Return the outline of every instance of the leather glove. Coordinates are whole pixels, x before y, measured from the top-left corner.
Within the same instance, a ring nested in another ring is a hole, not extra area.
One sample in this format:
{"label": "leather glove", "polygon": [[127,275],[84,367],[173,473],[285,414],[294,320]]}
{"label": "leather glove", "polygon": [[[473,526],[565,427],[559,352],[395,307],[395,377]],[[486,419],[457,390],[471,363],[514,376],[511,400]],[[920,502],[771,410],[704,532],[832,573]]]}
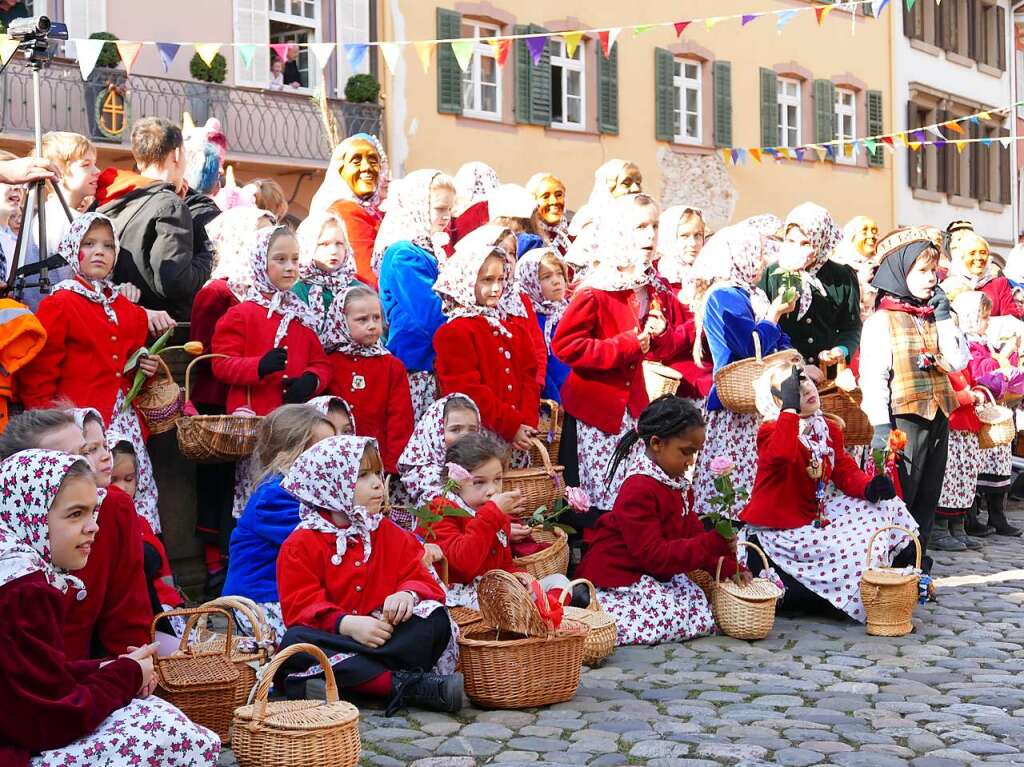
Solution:
{"label": "leather glove", "polygon": [[884,475],[876,475],[869,482],[864,491],[864,499],[876,505],[879,501],[893,499],[896,495],[895,488],[890,478]]}
{"label": "leather glove", "polygon": [[316,375],[307,371],[299,377],[290,381],[285,385],[283,399],[286,404],[299,404],[307,402],[314,394],[318,385],[318,379]]}
{"label": "leather glove", "polygon": [[801,387],[804,376],[802,371],[798,366],[794,365],[791,370],[791,374],[781,382],[779,389],[773,392],[781,401],[781,410],[793,410],[799,413],[801,408]]}
{"label": "leather glove", "polygon": [[941,287],[937,286],[934,290],[933,296],[929,299],[928,304],[934,311],[935,321],[941,321],[951,319],[951,309],[950,302],[945,292]]}
{"label": "leather glove", "polygon": [[273,373],[285,370],[287,361],[287,349],[276,348],[267,352],[260,360],[258,366],[258,375],[261,379]]}
{"label": "leather glove", "polygon": [[887,448],[888,439],[891,432],[892,428],[889,424],[878,425],[873,427],[874,431],[870,446],[871,451],[878,450],[885,451]]}

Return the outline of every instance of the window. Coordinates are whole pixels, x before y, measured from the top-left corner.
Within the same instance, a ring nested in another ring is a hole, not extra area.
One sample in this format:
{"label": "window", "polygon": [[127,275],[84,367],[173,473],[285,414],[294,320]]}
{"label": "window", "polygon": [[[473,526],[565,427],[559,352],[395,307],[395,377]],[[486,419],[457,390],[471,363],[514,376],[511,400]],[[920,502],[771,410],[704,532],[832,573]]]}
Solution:
{"label": "window", "polygon": [[915,3],[913,7],[904,11],[905,15],[905,36],[919,40],[925,40],[925,25],[926,3]]}
{"label": "window", "polygon": [[835,138],[840,142],[837,153],[836,161],[845,164],[856,164],[856,159],[852,154],[846,155],[846,145],[856,139],[857,112],[856,107],[856,95],[854,91],[842,88],[835,88]]}
{"label": "window", "polygon": [[468,20],[464,20],[461,26],[461,37],[478,39],[474,47],[472,58],[468,67],[462,74],[462,106],[464,115],[496,120],[501,119],[501,73],[494,50],[490,44],[479,39],[500,35],[500,30],[496,27]]}
{"label": "window", "polygon": [[337,86],[339,95],[343,95],[348,78],[355,74],[375,72],[375,50],[371,47],[355,71],[351,68],[342,46],[346,43],[365,43],[373,39],[374,31],[371,26],[370,0],[336,0],[336,33],[335,40],[339,44],[335,56],[337,75]]}
{"label": "window", "polygon": [[[906,154],[909,165],[909,182],[912,189],[928,189],[930,180],[929,161],[935,155],[935,147],[921,147],[915,151],[908,150]],[[933,118],[934,112],[929,108],[911,104],[909,108],[909,120],[908,129],[913,130],[934,122]],[[912,140],[918,140],[912,136]]]}
{"label": "window", "polygon": [[[270,0],[269,11],[269,39],[271,44],[299,43],[298,56],[295,60],[298,72],[298,80],[304,88],[313,88],[318,85],[320,73],[306,44],[321,41],[318,0]],[[286,87],[289,80],[289,72],[285,71]]]}
{"label": "window", "polygon": [[795,147],[801,145],[801,132],[800,128],[801,114],[801,83],[796,80],[785,78],[779,78],[777,102],[778,106],[778,146]]}
{"label": "window", "polygon": [[573,56],[569,56],[564,40],[552,40],[551,45],[551,127],[575,130],[583,130],[585,126],[586,105],[585,100],[585,42],[581,41],[573,52]]}
{"label": "window", "polygon": [[702,102],[702,66],[698,61],[676,60],[673,63],[673,112],[674,140],[678,143],[701,144]]}

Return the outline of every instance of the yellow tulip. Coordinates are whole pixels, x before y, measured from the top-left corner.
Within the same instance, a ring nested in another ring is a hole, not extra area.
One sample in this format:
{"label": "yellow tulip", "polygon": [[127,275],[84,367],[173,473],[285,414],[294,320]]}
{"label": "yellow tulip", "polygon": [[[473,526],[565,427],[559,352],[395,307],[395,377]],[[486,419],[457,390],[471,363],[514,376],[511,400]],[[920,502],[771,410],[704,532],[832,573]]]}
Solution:
{"label": "yellow tulip", "polygon": [[199,356],[205,351],[202,342],[196,341],[188,341],[183,346],[184,350],[189,354],[193,356]]}

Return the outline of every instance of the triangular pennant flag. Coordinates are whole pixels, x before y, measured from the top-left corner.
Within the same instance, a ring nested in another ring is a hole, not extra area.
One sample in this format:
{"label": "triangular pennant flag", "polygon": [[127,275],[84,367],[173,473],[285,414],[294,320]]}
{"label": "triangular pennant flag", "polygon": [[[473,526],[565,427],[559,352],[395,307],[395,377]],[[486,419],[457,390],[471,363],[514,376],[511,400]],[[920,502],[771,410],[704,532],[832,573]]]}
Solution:
{"label": "triangular pennant flag", "polygon": [[901,133],[896,134],[896,138],[902,145],[907,148],[908,144],[907,134],[903,132],[899,132]]}
{"label": "triangular pennant flag", "polygon": [[435,47],[435,43],[428,41],[418,41],[414,43],[414,47],[420,60],[424,73],[429,72],[431,56]]}
{"label": "triangular pennant flag", "polygon": [[978,116],[977,115],[973,115],[968,118],[970,123],[971,123],[975,125],[980,125],[980,120]]}
{"label": "triangular pennant flag", "polygon": [[677,37],[681,36],[682,32],[693,22],[689,21],[678,21],[673,24],[674,29]]}
{"label": "triangular pennant flag", "polygon": [[950,121],[943,124],[943,127],[947,128],[952,131],[958,134],[964,134],[964,129],[955,121]]}
{"label": "triangular pennant flag", "polygon": [[732,160],[734,165],[738,164],[740,156],[740,150],[736,149],[731,149],[730,152]]}
{"label": "triangular pennant flag", "polygon": [[986,111],[985,111],[978,114],[978,118],[985,120],[990,120],[992,119],[990,113]]}
{"label": "triangular pennant flag", "polygon": [[95,66],[96,62],[104,44],[104,40],[84,39],[76,39],[75,42],[76,53],[83,79],[87,80]]}
{"label": "triangular pennant flag", "polygon": [[927,130],[939,138],[944,140],[946,138],[944,134],[938,129],[938,127],[933,125],[928,127]]}
{"label": "triangular pennant flag", "polygon": [[912,10],[915,3],[915,0],[906,0],[906,8],[908,11]]}
{"label": "triangular pennant flag", "polygon": [[[327,65],[331,56],[335,48],[335,43],[310,43],[308,46],[314,57],[320,70],[323,71]],[[353,71],[359,67],[352,67],[350,71]]]}
{"label": "triangular pennant flag", "polygon": [[923,130],[918,129],[913,131],[912,134],[918,142],[924,142],[927,138]]}
{"label": "triangular pennant flag", "polygon": [[992,139],[988,137],[982,137],[980,140],[981,143],[986,146],[991,146],[992,143]]}
{"label": "triangular pennant flag", "polygon": [[181,46],[175,43],[165,43],[157,42],[156,44],[161,60],[165,74],[168,73],[171,66],[179,51]]}
{"label": "triangular pennant flag", "polygon": [[891,147],[895,146],[894,145],[894,141],[892,136],[884,136],[880,138],[884,143]]}
{"label": "triangular pennant flag", "polygon": [[778,18],[777,21],[777,30],[780,35],[784,28],[793,18],[797,14],[797,10],[790,10],[782,11],[777,13]]}
{"label": "triangular pennant flag", "polygon": [[780,150],[781,154],[784,159],[793,159],[793,155],[788,147],[781,147]]}
{"label": "triangular pennant flag", "polygon": [[803,162],[804,149],[801,146],[794,149],[794,150],[797,161]]}
{"label": "triangular pennant flag", "polygon": [[534,65],[538,65],[545,50],[548,40],[548,35],[539,35],[525,38],[525,43],[530,54]]}
{"label": "triangular pennant flag", "polygon": [[834,145],[826,145],[826,153],[827,157],[831,160],[836,160],[836,153]]}
{"label": "triangular pennant flag", "polygon": [[945,146],[948,142],[944,138],[942,139],[937,139],[933,142],[935,146]]}
{"label": "triangular pennant flag", "polygon": [[471,39],[460,39],[451,41],[450,45],[461,71],[465,72],[472,61],[473,54],[473,50],[475,46],[475,40]]}
{"label": "triangular pennant flag", "polygon": [[582,32],[572,32],[563,34],[563,40],[565,45],[566,53],[568,58],[574,58],[576,50],[582,38],[583,34]]}
{"label": "triangular pennant flag", "polygon": [[270,48],[277,58],[283,62],[287,60],[287,51],[290,43],[278,43],[274,44],[270,44]]}
{"label": "triangular pennant flag", "polygon": [[818,156],[818,161],[824,162],[828,153],[827,148],[823,146],[816,145],[814,148]]}
{"label": "triangular pennant flag", "polygon": [[761,162],[761,156],[762,154],[760,148],[749,148],[749,154],[759,165]]}
{"label": "triangular pennant flag", "polygon": [[511,46],[511,40],[503,39],[490,39],[488,41],[494,51],[499,67],[504,66],[507,60]]}
{"label": "triangular pennant flag", "polygon": [[251,66],[255,53],[256,44],[242,44],[235,47],[240,57],[244,66],[247,67]]}
{"label": "triangular pennant flag", "polygon": [[344,53],[350,73],[355,73],[360,69],[367,56],[368,46],[364,43],[344,43]]}
{"label": "triangular pennant flag", "polygon": [[212,62],[222,46],[222,43],[194,43],[194,48],[196,52],[208,67],[212,67]]}
{"label": "triangular pennant flag", "polygon": [[820,6],[815,8],[815,12],[818,24],[821,25],[830,12],[834,9],[835,5],[828,5],[826,6]]}
{"label": "triangular pennant flag", "polygon": [[642,25],[635,25],[633,28],[633,36],[636,37],[641,35],[649,31],[655,27],[651,24],[644,24]]}
{"label": "triangular pennant flag", "polygon": [[4,35],[0,39],[0,63],[6,66],[8,62],[18,48],[19,44],[18,40],[11,39]]}
{"label": "triangular pennant flag", "polygon": [[615,44],[617,38],[621,31],[621,27],[616,27],[608,30],[599,32],[599,38],[602,48],[603,55],[607,58],[610,54],[611,49]]}
{"label": "triangular pennant flag", "polygon": [[758,18],[759,14],[743,14],[741,22],[741,26],[745,26],[752,21]]}
{"label": "triangular pennant flag", "polygon": [[398,66],[401,53],[401,49],[397,44],[389,42],[383,42],[379,44],[379,48],[388,70],[392,74],[394,74]]}
{"label": "triangular pennant flag", "polygon": [[721,151],[722,159],[727,166],[732,158],[731,149],[722,149]]}
{"label": "triangular pennant flag", "polygon": [[721,20],[721,17],[709,17],[704,20],[706,29],[709,31]]}
{"label": "triangular pennant flag", "polygon": [[866,138],[864,140],[864,145],[868,151],[873,155],[876,153],[877,143],[874,139]]}
{"label": "triangular pennant flag", "polygon": [[956,146],[959,154],[963,152],[967,144],[967,140],[957,140],[953,142]]}
{"label": "triangular pennant flag", "polygon": [[119,41],[115,41],[115,46],[129,76],[142,48],[142,42]]}
{"label": "triangular pennant flag", "polygon": [[909,141],[908,144],[912,151],[918,151],[922,144],[922,142],[916,141]]}
{"label": "triangular pennant flag", "polygon": [[877,19],[882,11],[886,6],[890,0],[871,0],[872,16]]}
{"label": "triangular pennant flag", "polygon": [[1004,148],[1008,148],[1012,141],[1012,137],[999,137],[999,141]]}

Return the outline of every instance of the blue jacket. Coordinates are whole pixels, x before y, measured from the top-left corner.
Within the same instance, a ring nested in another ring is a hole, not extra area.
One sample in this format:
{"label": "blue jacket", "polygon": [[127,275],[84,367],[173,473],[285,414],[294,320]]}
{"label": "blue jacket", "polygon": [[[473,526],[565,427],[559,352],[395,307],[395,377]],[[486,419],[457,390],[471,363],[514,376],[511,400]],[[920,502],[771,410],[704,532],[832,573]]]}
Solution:
{"label": "blue jacket", "polygon": [[[560,403],[560,391],[572,368],[559,360],[549,349],[547,357],[547,363],[545,384],[541,394],[541,398],[552,400]],[[538,313],[537,319],[543,335],[548,316]]]}
{"label": "blue jacket", "polygon": [[282,475],[276,474],[268,477],[255,488],[230,538],[228,570],[222,594],[242,596],[257,602],[279,602],[276,576],[276,562],[281,545],[299,523],[299,500],[281,488]]}
{"label": "blue jacket", "polygon": [[408,241],[398,241],[385,250],[380,269],[379,282],[380,299],[389,327],[387,347],[404,365],[409,372],[432,370],[434,361],[433,335],[445,323],[440,297],[432,290],[439,271],[437,261],[424,250]]}
{"label": "blue jacket", "polygon": [[[703,331],[711,351],[714,372],[732,362],[755,356],[753,337],[755,331],[759,336],[763,356],[791,346],[788,336],[775,324],[766,320],[756,321],[749,295],[744,290],[733,287],[714,289],[707,300],[703,321]],[[722,410],[722,405],[713,386],[707,400],[707,411]]]}
{"label": "blue jacket", "polygon": [[517,259],[522,257],[524,254],[533,249],[543,247],[544,243],[543,239],[538,235],[526,233],[521,233],[517,235]]}

